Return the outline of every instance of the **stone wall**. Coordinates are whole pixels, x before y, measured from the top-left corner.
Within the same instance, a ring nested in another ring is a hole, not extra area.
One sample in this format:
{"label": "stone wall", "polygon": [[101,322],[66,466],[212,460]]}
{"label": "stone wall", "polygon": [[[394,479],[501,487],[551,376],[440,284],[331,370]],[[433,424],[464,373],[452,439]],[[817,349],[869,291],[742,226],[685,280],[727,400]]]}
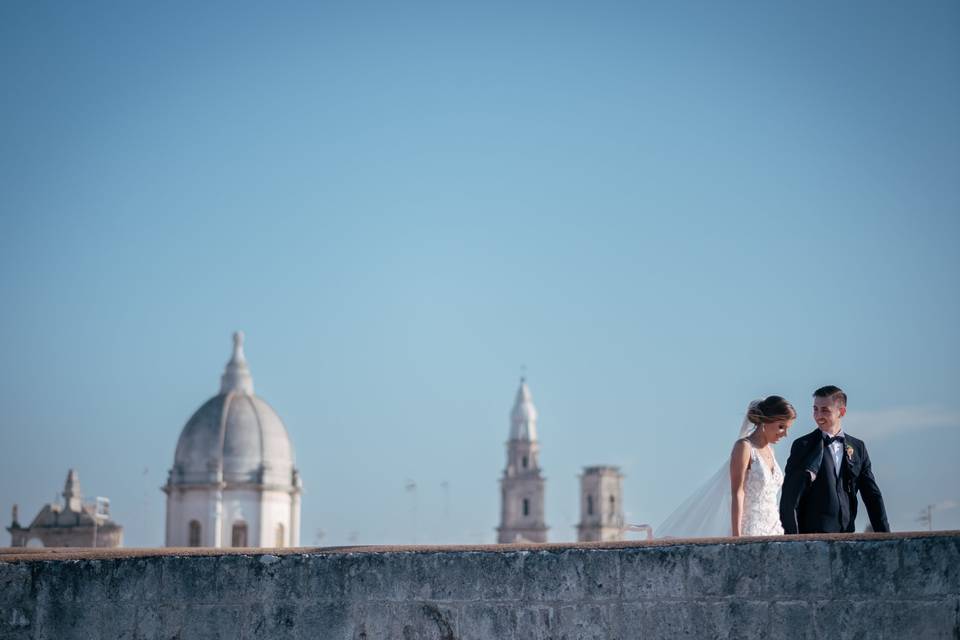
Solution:
{"label": "stone wall", "polygon": [[354,640],[384,638],[470,639],[475,638],[559,639],[588,638],[960,638],[960,531],[935,534],[893,534],[783,537],[763,539],[470,547],[428,547],[222,551],[196,550],[0,550],[0,638],[346,638]]}

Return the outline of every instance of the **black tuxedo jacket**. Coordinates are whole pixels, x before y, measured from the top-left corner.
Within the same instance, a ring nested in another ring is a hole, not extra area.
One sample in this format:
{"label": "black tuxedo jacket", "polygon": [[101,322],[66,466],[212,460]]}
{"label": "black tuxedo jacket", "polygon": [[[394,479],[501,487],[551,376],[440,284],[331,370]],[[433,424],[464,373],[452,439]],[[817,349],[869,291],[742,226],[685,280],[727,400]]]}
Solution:
{"label": "black tuxedo jacket", "polygon": [[[858,505],[856,495],[859,491],[866,507],[873,530],[879,532],[890,531],[881,492],[873,476],[870,459],[863,441],[844,433],[844,438],[840,473],[837,477],[832,454],[825,445],[822,431],[816,430],[795,440],[787,462],[780,504],[780,514],[785,534],[853,532]],[[814,472],[817,476],[812,481],[808,471]]]}

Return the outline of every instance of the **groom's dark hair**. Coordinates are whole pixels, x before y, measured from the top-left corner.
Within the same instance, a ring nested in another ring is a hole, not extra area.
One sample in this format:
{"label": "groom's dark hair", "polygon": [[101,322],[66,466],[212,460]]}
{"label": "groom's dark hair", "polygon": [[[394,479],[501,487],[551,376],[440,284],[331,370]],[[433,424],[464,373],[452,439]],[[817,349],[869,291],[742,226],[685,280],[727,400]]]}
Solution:
{"label": "groom's dark hair", "polygon": [[840,405],[845,407],[847,404],[847,396],[845,392],[837,386],[831,385],[827,385],[818,389],[813,393],[813,397],[830,399],[834,399],[838,401]]}

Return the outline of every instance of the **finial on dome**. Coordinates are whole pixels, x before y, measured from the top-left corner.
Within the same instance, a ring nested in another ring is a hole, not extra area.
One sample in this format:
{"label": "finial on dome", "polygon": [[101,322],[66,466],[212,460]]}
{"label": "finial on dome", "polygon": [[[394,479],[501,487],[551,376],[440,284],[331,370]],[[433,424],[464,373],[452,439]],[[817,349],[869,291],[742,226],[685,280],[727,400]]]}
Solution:
{"label": "finial on dome", "polygon": [[239,330],[233,333],[233,350],[231,358],[227,364],[224,373],[221,378],[221,394],[233,392],[240,392],[250,395],[254,394],[252,377],[243,351],[244,333]]}

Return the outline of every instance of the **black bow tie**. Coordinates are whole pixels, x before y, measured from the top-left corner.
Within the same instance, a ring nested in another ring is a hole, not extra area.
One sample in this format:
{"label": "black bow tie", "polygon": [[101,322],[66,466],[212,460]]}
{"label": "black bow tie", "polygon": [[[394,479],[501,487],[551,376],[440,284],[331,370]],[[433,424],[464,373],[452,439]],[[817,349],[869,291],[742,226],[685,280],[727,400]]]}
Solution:
{"label": "black bow tie", "polygon": [[824,435],[824,443],[826,447],[835,442],[845,443],[845,439],[843,435],[833,436],[833,437]]}

